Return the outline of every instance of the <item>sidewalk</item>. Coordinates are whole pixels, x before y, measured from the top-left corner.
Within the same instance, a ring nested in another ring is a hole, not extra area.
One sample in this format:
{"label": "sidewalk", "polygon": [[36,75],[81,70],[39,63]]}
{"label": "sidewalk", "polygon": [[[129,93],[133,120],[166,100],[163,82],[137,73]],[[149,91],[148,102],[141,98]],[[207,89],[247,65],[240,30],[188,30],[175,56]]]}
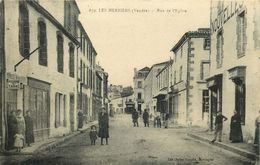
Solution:
{"label": "sidewalk", "polygon": [[[259,159],[259,155],[258,157],[255,150],[253,144],[243,143],[231,143],[229,140],[229,135],[225,134],[223,134],[222,137],[222,142],[219,142],[217,141],[212,144],[213,145],[235,153],[253,160]],[[190,128],[187,128],[187,135],[195,139],[208,143],[210,143],[214,136],[214,131],[210,131],[199,127],[194,127]]]}
{"label": "sidewalk", "polygon": [[43,141],[37,142],[31,145],[33,146],[29,147],[25,147],[20,153],[18,153],[14,150],[3,152],[5,153],[0,153],[0,164],[8,163],[13,160],[20,161],[28,157],[34,155],[32,154],[37,154],[41,152],[48,151],[49,151],[60,145],[71,138],[72,138],[87,130],[92,125],[96,125],[97,123],[97,121],[92,121],[94,122],[90,122],[84,125],[82,129],[68,134],[64,136],[54,137],[49,138]]}

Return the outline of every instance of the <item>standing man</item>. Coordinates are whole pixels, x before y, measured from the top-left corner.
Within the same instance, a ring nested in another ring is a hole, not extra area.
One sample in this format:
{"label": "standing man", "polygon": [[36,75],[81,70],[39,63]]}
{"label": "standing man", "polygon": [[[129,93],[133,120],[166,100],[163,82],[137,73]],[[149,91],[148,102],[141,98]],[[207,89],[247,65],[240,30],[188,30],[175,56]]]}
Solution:
{"label": "standing man", "polygon": [[106,141],[106,145],[108,145],[109,131],[109,119],[108,114],[105,109],[105,107],[102,107],[102,109],[99,115],[98,121],[99,125],[99,134],[98,134],[101,139],[101,145],[103,145],[103,140],[105,137]]}
{"label": "standing man", "polygon": [[134,109],[132,114],[132,118],[134,126],[135,128],[135,126],[139,127],[138,123],[138,119],[139,115],[137,111],[135,110],[137,109]]}
{"label": "standing man", "polygon": [[[214,143],[216,141],[217,137],[218,136],[219,142],[221,142],[223,125],[223,120],[226,121],[227,119],[226,117],[222,115],[221,111],[218,111],[217,114],[215,121],[215,134],[214,139],[210,142]],[[219,137],[218,135],[219,134]]]}
{"label": "standing man", "polygon": [[25,141],[28,146],[30,146],[31,143],[34,143],[34,139],[33,124],[33,119],[32,119],[30,111],[28,111],[30,110],[26,111],[25,122]]}
{"label": "standing man", "polygon": [[149,114],[145,108],[145,110],[143,114],[143,119],[145,128],[146,126],[149,127]]}

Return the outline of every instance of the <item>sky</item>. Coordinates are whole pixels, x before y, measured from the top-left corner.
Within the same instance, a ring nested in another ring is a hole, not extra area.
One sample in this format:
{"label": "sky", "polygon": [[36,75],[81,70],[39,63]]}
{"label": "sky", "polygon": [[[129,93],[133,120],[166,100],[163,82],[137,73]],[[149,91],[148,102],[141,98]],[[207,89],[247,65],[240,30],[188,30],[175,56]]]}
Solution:
{"label": "sky", "polygon": [[210,0],[124,0],[76,0],[81,12],[80,16],[80,20],[85,28],[98,54],[97,57],[97,61],[105,70],[109,75],[109,84],[128,86],[133,84],[134,68],[141,69],[146,66],[150,67],[154,64],[169,60],[174,54],[169,50],[174,46],[186,31],[194,31],[200,28],[209,27],[210,7]]}

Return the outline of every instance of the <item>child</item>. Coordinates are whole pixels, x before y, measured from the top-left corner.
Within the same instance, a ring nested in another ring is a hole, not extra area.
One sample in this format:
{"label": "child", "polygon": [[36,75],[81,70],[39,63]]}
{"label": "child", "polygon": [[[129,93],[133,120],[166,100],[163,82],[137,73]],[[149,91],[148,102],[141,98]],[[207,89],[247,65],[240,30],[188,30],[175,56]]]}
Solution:
{"label": "child", "polygon": [[24,138],[22,134],[15,134],[14,139],[15,137],[14,147],[16,147],[17,151],[17,152],[21,152],[21,148],[23,147],[24,142]]}
{"label": "child", "polygon": [[95,142],[97,138],[97,133],[96,126],[94,125],[92,125],[91,128],[89,135],[90,136],[91,144],[91,145],[95,145]]}

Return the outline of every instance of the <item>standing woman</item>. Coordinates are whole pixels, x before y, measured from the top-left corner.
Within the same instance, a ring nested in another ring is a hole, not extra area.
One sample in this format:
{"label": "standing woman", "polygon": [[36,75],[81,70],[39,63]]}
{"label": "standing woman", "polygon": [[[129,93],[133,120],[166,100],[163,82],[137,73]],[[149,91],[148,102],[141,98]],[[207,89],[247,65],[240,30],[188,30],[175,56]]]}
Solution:
{"label": "standing woman", "polygon": [[8,128],[8,141],[7,148],[9,149],[13,149],[14,147],[14,143],[15,139],[14,137],[17,132],[17,125],[16,114],[15,110],[12,110],[8,115],[8,124],[7,122]]}
{"label": "standing woman", "polygon": [[107,112],[105,111],[105,107],[102,107],[102,109],[99,115],[99,121],[98,119],[99,125],[99,136],[101,139],[101,145],[103,145],[103,140],[105,137],[106,141],[106,145],[108,145],[109,131],[109,118]]}
{"label": "standing woman", "polygon": [[231,117],[230,130],[230,139],[232,143],[241,142],[243,142],[243,138],[241,126],[241,118],[239,114],[238,115],[237,111],[234,111],[234,115]]}
{"label": "standing woman", "polygon": [[26,125],[25,134],[25,141],[28,146],[30,146],[31,143],[34,143],[34,139],[33,124],[33,120],[31,116],[29,109],[26,113],[25,120],[25,127]]}

